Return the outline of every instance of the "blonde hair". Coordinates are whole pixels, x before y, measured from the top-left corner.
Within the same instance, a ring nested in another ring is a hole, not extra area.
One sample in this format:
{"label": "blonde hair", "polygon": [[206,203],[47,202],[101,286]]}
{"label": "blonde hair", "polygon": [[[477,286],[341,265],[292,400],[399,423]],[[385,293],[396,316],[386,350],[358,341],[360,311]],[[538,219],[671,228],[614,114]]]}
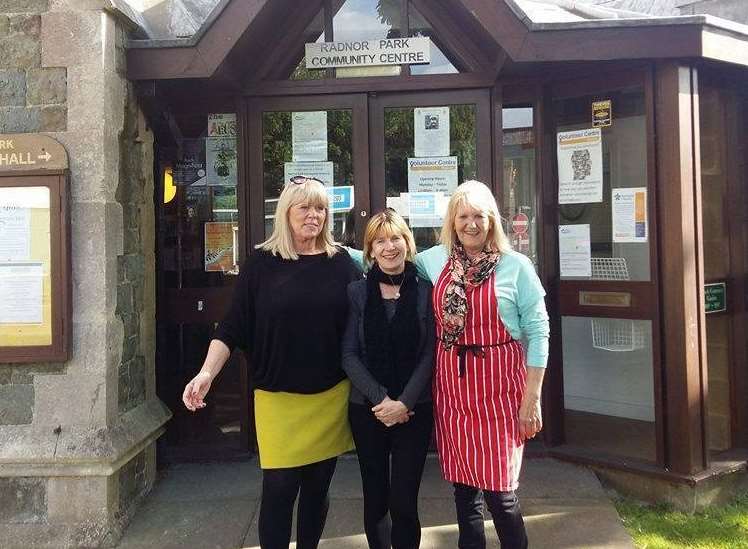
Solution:
{"label": "blonde hair", "polygon": [[450,198],[439,241],[446,247],[448,255],[451,251],[457,239],[454,224],[458,209],[464,206],[470,206],[480,211],[488,217],[489,227],[486,243],[490,249],[502,253],[512,250],[510,242],[503,229],[497,203],[489,187],[483,183],[475,180],[468,180],[459,185]]}
{"label": "blonde hair", "polygon": [[292,183],[286,184],[280,195],[275,212],[273,232],[269,238],[254,247],[270,252],[274,255],[279,255],[284,259],[297,260],[299,256],[295,249],[292,231],[289,220],[289,211],[293,206],[303,203],[313,206],[324,206],[326,213],[322,228],[316,240],[316,247],[323,250],[330,258],[338,251],[331,232],[328,194],[323,184],[315,180],[307,179],[304,183]]}
{"label": "blonde hair", "polygon": [[412,232],[403,218],[394,210],[387,208],[371,217],[366,226],[364,238],[363,256],[367,264],[371,264],[375,261],[371,255],[374,240],[381,235],[388,237],[395,235],[401,235],[405,241],[407,248],[406,259],[410,261],[414,261],[416,250],[416,245]]}

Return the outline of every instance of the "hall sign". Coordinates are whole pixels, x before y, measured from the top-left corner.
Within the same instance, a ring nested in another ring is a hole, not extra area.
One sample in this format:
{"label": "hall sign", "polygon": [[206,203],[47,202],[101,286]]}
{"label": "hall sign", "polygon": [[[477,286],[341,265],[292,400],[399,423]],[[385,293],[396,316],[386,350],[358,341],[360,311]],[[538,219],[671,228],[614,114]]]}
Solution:
{"label": "hall sign", "polygon": [[40,134],[8,134],[0,136],[0,170],[4,171],[13,170],[26,170],[43,169],[47,170],[67,168],[67,156],[63,148],[59,143]]}
{"label": "hall sign", "polygon": [[317,69],[341,67],[355,67],[412,64],[425,64],[430,62],[430,37],[411,37],[394,39],[378,39],[317,43],[306,43],[305,48],[306,69]]}

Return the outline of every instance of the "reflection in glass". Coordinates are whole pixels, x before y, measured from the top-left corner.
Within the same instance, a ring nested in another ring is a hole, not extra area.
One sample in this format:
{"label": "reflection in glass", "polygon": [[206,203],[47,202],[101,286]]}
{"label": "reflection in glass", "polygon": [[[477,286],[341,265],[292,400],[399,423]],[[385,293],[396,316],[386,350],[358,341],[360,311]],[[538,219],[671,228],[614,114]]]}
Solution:
{"label": "reflection in glass", "polygon": [[[285,163],[293,161],[292,140],[292,112],[288,111],[263,112],[263,179],[265,227],[266,238],[272,233],[276,205],[285,182],[284,177]],[[333,163],[333,176],[334,186],[354,186],[352,149],[353,135],[352,110],[327,110],[327,160]],[[355,218],[350,212],[333,213],[332,227],[334,238],[338,241],[344,242],[353,234]]]}
{"label": "reflection in glass", "polygon": [[[414,156],[414,107],[386,108],[384,115],[385,187],[388,206],[395,207],[409,222],[409,212],[403,201],[397,199],[409,193],[407,160]],[[476,155],[477,147],[476,124],[476,106],[471,104],[450,105],[450,156],[457,156],[458,166],[457,183],[476,177],[477,172]],[[436,244],[441,227],[441,221],[436,227],[412,227],[418,249],[421,250]]]}
{"label": "reflection in glass", "polygon": [[[338,10],[333,10],[333,41],[351,41],[369,39],[401,38],[402,34],[400,27],[401,4],[403,0],[346,0]],[[386,66],[356,67],[335,69],[337,78],[373,76],[398,76],[402,70],[399,65]]]}
{"label": "reflection in glass", "polygon": [[410,71],[412,75],[433,74],[451,74],[459,72],[456,68],[443,52],[443,49],[439,45],[439,39],[432,27],[416,8],[412,3],[409,7],[409,36],[419,37],[420,36],[431,38],[431,62],[427,64],[410,65]]}
{"label": "reflection in glass", "polygon": [[563,347],[564,419],[566,442],[587,449],[650,461],[656,460],[656,445],[651,321],[622,319],[574,317],[564,316],[562,320]]}
{"label": "reflection in glass", "polygon": [[[325,41],[324,30],[324,18],[323,11],[321,10],[304,31],[304,43],[311,43],[315,42],[320,43]],[[306,68],[306,58],[302,57],[300,61],[290,76],[290,80],[312,80],[325,78],[326,74],[326,70],[311,70]]]}
{"label": "reflection in glass", "polygon": [[533,128],[533,108],[506,108],[502,109],[503,135],[504,176],[503,194],[499,204],[505,231],[511,242],[513,249],[530,257],[536,267],[538,262],[538,241],[535,162],[536,157]]}
{"label": "reflection in glass", "polygon": [[[593,278],[622,280],[618,275],[608,278],[606,269],[599,269],[595,272],[595,258],[613,258],[617,266],[616,273],[626,272],[631,281],[650,281],[650,242],[614,242],[613,234],[612,190],[623,188],[646,188],[648,179],[647,168],[647,140],[644,92],[640,86],[608,93],[603,96],[588,96],[565,99],[554,102],[557,132],[591,128],[591,105],[594,100],[611,99],[613,106],[613,121],[611,126],[602,128],[603,186],[601,203],[564,204],[559,206],[559,225],[575,225],[586,224],[590,226],[591,251],[593,261]],[[600,259],[598,267],[605,262]]]}

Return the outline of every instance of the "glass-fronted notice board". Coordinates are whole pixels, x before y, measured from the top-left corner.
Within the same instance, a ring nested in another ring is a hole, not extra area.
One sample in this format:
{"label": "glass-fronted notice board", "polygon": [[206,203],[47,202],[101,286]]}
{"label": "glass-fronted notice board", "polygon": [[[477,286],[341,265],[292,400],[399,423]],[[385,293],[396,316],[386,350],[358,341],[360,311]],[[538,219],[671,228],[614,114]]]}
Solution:
{"label": "glass-fronted notice board", "polygon": [[70,323],[70,297],[69,227],[67,211],[67,155],[60,144],[47,137],[30,134],[17,134],[10,136],[0,135],[0,363],[63,361],[69,359]]}
{"label": "glass-fronted notice board", "polygon": [[0,289],[0,346],[7,347],[30,346],[52,345],[51,293],[50,201],[49,187],[0,187]]}

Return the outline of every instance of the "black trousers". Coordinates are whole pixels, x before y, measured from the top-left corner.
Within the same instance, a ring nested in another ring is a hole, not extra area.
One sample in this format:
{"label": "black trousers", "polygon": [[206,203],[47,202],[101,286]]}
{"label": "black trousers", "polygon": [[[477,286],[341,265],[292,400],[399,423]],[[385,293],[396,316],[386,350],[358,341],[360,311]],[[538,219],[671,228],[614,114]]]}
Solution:
{"label": "black trousers", "polygon": [[504,492],[483,491],[477,488],[455,483],[454,492],[459,530],[459,538],[458,545],[459,549],[485,549],[486,545],[483,517],[483,502],[484,498],[492,517],[502,549],[527,549],[528,541],[518,499],[514,491]]}
{"label": "black trousers", "polygon": [[417,404],[414,410],[415,414],[406,424],[399,424],[388,428],[377,419],[367,405],[349,404],[349,415],[353,436],[357,450],[362,479],[364,499],[364,526],[370,549],[417,549],[420,543],[421,529],[418,514],[418,494],[433,426],[432,403]]}
{"label": "black trousers", "polygon": [[316,549],[323,531],[329,506],[328,490],[336,467],[337,458],[297,467],[277,469],[263,469],[263,485],[258,526],[261,549],[289,549],[294,504],[298,495],[299,499],[297,515],[297,549]]}

